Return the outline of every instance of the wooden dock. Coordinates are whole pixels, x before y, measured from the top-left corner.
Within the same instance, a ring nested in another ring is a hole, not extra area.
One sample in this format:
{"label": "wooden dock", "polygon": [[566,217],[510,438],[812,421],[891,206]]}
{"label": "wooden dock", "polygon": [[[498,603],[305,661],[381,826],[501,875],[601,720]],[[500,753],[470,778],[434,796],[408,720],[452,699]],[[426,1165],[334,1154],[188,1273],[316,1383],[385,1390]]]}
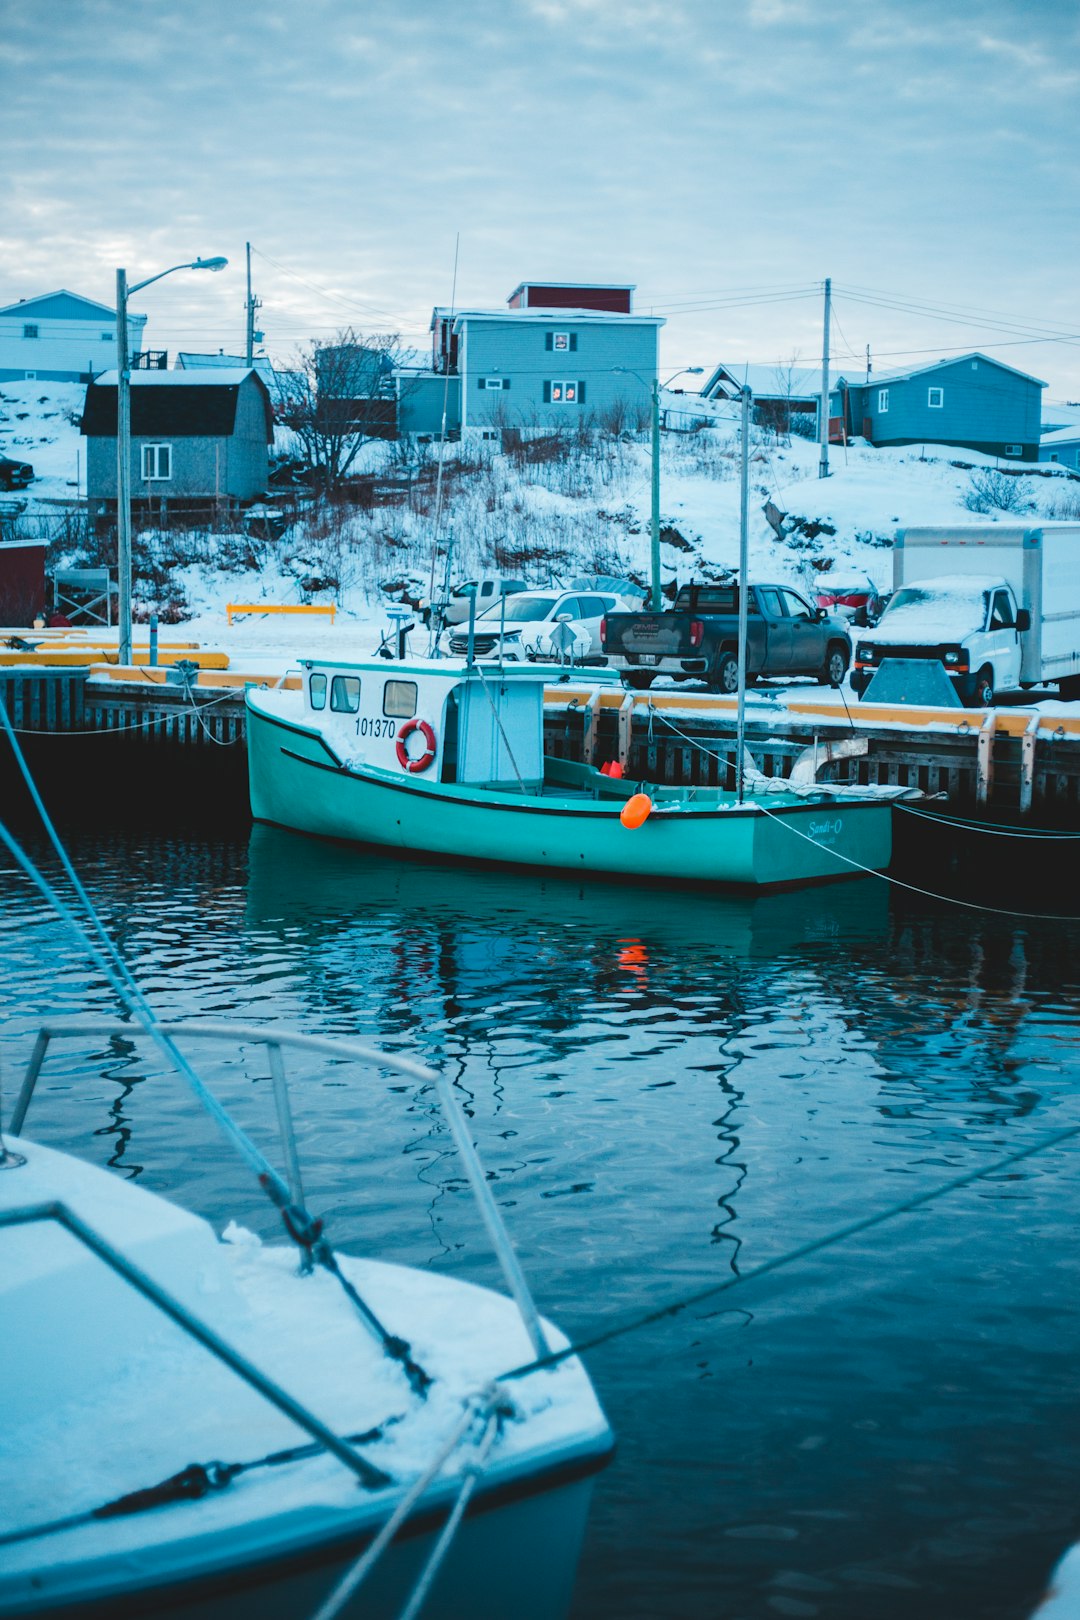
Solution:
{"label": "wooden dock", "polygon": [[[809,687],[803,696],[790,691],[786,707],[752,699],[747,712],[746,745],[752,762],[762,773],[803,781],[906,785],[946,796],[951,810],[976,810],[1007,820],[1027,819],[1080,830],[1080,714],[1059,717],[1021,708],[920,710],[852,702],[848,709],[818,700]],[[242,760],[245,734],[244,686],[274,684],[230,669],[96,667],[88,663],[80,667],[0,667],[0,695],[22,740],[80,736],[83,769],[91,741],[108,742],[111,767],[119,757],[194,760],[226,750]],[[735,700],[675,691],[640,693],[583,684],[550,686],[545,710],[545,746],[555,756],[621,763],[626,776],[649,782],[735,786]]]}

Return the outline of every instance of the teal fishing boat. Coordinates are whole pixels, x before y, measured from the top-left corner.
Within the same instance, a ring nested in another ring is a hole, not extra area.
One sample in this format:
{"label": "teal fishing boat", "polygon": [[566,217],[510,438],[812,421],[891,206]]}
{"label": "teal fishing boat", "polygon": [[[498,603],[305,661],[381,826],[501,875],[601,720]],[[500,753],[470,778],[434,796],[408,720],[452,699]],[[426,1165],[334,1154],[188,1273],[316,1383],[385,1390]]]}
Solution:
{"label": "teal fishing boat", "polygon": [[891,804],[881,792],[813,784],[798,791],[753,777],[741,793],[714,788],[660,786],[613,778],[591,765],[544,756],[543,731],[545,685],[553,673],[535,665],[504,666],[460,659],[371,659],[352,663],[305,660],[300,690],[247,690],[247,733],[252,810],[256,820],[316,836],[464,860],[634,879],[764,888],[846,877],[887,867],[891,854]]}

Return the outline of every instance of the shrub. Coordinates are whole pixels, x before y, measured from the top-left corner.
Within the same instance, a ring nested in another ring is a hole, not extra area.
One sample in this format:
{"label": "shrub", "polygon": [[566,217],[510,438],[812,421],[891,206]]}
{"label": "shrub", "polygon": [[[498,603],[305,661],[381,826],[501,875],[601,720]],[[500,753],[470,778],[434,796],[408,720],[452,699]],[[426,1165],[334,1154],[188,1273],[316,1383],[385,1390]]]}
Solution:
{"label": "shrub", "polygon": [[968,489],[962,498],[965,508],[975,513],[984,515],[995,512],[1010,513],[1023,513],[1033,511],[1035,507],[1019,477],[990,468],[974,468],[970,475]]}

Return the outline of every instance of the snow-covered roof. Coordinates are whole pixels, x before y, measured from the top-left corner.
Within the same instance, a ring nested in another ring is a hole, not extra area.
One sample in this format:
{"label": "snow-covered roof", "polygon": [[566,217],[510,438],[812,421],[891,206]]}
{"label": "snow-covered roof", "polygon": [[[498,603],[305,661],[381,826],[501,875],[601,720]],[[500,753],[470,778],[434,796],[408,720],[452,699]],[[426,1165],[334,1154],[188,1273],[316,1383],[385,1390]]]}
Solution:
{"label": "snow-covered roof", "polygon": [[483,321],[533,324],[544,321],[558,325],[571,321],[576,323],[653,325],[658,328],[666,323],[666,318],[582,308],[551,309],[527,308],[466,309],[452,310],[448,307],[437,306],[433,311],[431,328],[437,319],[452,320],[455,331],[465,321]]}
{"label": "snow-covered roof", "polygon": [[[133,387],[157,387],[174,388],[187,386],[204,388],[216,386],[223,387],[236,387],[249,376],[259,374],[256,368],[242,365],[236,367],[183,370],[152,370],[132,369],[130,381]],[[98,375],[95,379],[95,386],[117,387],[118,372],[114,369]]]}
{"label": "snow-covered roof", "polygon": [[[754,398],[781,398],[787,400],[808,401],[820,398],[822,382],[821,368],[789,366],[778,362],[771,364],[720,363],[701,388],[702,396],[711,397],[728,386],[737,390],[748,385]],[[844,373],[830,370],[830,388],[835,387],[838,377]]]}
{"label": "snow-covered roof", "polygon": [[1042,434],[1040,440],[1040,445],[1060,445],[1080,442],[1080,419],[1072,425],[1059,428]]}

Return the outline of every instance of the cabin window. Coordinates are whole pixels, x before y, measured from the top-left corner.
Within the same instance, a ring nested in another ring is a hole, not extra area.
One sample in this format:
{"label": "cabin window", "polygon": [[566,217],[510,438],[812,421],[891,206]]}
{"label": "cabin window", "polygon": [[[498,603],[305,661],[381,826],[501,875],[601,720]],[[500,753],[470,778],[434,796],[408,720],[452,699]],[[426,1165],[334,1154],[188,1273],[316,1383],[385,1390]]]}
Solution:
{"label": "cabin window", "polygon": [[39,324],[29,323],[23,325],[23,339],[37,339],[39,336]]}
{"label": "cabin window", "polygon": [[765,610],[771,617],[778,618],[782,616],[783,611],[780,600],[780,594],[778,590],[767,588],[762,588],[759,593]]}
{"label": "cabin window", "polygon": [[416,682],[392,679],[386,681],[383,696],[383,714],[387,717],[401,719],[411,719],[416,713],[418,687]]}
{"label": "cabin window", "polygon": [[326,700],[327,676],[322,673],[312,673],[309,680],[309,699],[312,710],[321,710],[325,708]]}
{"label": "cabin window", "polygon": [[1015,620],[1010,599],[1008,593],[1002,589],[994,593],[991,610],[989,625],[990,630],[1015,627]]}
{"label": "cabin window", "polygon": [[342,713],[355,713],[359,710],[361,683],[358,677],[336,675],[332,678],[330,706],[332,711]]}
{"label": "cabin window", "polygon": [[780,593],[783,599],[788,617],[794,619],[812,619],[814,615],[808,604],[799,596],[795,592],[784,588]]}
{"label": "cabin window", "polygon": [[943,408],[944,398],[943,386],[933,386],[928,389],[928,408]]}
{"label": "cabin window", "polygon": [[1005,457],[1022,458],[1023,450],[1022,445],[1016,444],[1011,445],[1007,444],[1004,450]]}
{"label": "cabin window", "polygon": [[142,447],[142,476],[145,481],[163,481],[171,479],[171,444],[147,444]]}
{"label": "cabin window", "polygon": [[878,391],[878,410],[879,414],[887,413],[889,408],[889,389],[882,389]]}

